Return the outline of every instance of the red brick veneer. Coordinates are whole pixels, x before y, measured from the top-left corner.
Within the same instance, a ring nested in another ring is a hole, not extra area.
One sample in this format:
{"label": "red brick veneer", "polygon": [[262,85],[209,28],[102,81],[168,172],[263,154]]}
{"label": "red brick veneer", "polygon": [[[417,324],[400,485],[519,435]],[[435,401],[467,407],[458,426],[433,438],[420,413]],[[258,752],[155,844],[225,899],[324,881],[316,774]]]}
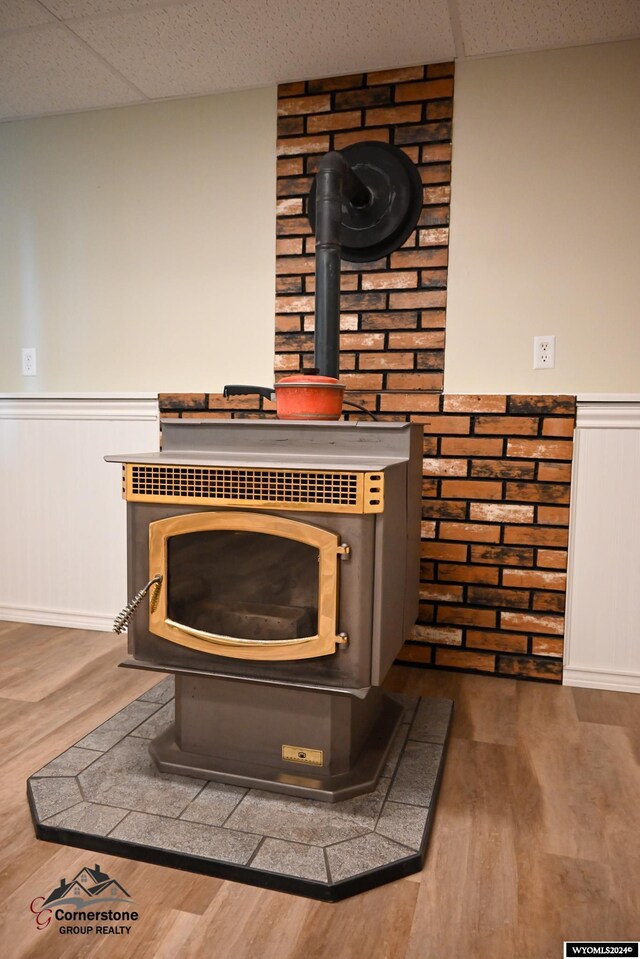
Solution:
{"label": "red brick veneer", "polygon": [[417,165],[422,179],[424,205],[418,226],[401,249],[380,260],[364,264],[343,264],[340,370],[341,377],[350,389],[371,391],[388,390],[441,390],[443,384],[450,180],[453,63],[448,63],[289,84],[279,87],[278,112],[277,249],[275,370],[277,376],[313,366],[314,290],[314,238],[306,215],[309,189],[322,154],[362,140],[385,141],[401,147]]}
{"label": "red brick veneer", "polygon": [[437,415],[424,416],[424,452],[421,611],[414,633],[400,655],[401,661],[433,666],[463,668],[514,676],[561,680],[562,664],[572,446],[575,412],[575,397],[559,396],[445,395],[440,398]]}

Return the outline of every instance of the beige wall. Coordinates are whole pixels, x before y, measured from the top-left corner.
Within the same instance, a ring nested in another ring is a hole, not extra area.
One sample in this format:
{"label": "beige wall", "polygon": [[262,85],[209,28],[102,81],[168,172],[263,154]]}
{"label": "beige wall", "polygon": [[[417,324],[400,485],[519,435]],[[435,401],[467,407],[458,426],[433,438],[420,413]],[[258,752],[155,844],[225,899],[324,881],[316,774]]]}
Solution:
{"label": "beige wall", "polygon": [[[272,382],[273,337],[276,90],[268,89],[0,125],[0,391],[218,391],[225,382]],[[448,392],[637,392],[640,388],[640,335],[638,281],[640,254],[640,42],[626,42],[458,63],[456,81],[449,295],[445,388]],[[556,370],[532,370],[532,336],[551,333],[557,336]],[[39,376],[26,378],[20,373],[20,348],[37,346]]]}
{"label": "beige wall", "polygon": [[[446,392],[639,392],[640,384],[640,42],[634,41],[465,62],[457,64],[453,144],[452,212],[445,380]],[[533,335],[555,334],[558,342],[555,370],[532,370]]]}
{"label": "beige wall", "polygon": [[[3,124],[0,134],[0,391],[217,391],[227,382],[271,383],[273,376],[273,340],[276,93],[269,89]],[[37,347],[38,377],[21,376],[21,346]]]}

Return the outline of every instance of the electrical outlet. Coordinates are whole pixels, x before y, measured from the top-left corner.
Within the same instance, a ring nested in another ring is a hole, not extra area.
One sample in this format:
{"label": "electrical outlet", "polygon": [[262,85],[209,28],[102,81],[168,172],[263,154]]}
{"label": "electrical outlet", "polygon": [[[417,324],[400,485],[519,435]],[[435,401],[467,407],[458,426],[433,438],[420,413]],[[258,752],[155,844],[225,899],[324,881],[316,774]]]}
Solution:
{"label": "electrical outlet", "polygon": [[22,348],[22,376],[35,376],[37,372],[36,361],[36,348]]}
{"label": "electrical outlet", "polygon": [[533,369],[549,369],[555,367],[555,335],[534,336],[534,354]]}

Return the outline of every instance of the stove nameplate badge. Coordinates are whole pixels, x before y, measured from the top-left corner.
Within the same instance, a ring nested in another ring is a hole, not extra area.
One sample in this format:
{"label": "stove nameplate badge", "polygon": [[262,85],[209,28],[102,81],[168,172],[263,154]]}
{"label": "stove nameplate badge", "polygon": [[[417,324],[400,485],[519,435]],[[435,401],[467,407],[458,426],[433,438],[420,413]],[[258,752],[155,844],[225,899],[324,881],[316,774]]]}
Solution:
{"label": "stove nameplate badge", "polygon": [[316,766],[323,766],[323,750],[287,745],[282,745],[282,759],[287,761]]}

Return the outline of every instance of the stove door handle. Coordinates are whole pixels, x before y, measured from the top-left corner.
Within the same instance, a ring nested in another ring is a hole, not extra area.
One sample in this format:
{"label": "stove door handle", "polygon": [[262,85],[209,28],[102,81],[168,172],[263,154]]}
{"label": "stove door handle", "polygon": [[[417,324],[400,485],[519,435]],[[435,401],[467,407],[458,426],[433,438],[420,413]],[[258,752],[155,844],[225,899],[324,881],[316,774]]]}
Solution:
{"label": "stove door handle", "polygon": [[224,398],[237,395],[257,394],[270,401],[275,401],[275,392],[272,388],[268,388],[259,386],[245,385],[224,385],[223,394]]}
{"label": "stove door handle", "polygon": [[127,627],[136,610],[148,592],[151,591],[149,602],[150,610],[153,612],[157,604],[159,592],[161,587],[163,576],[159,574],[152,577],[147,583],[124,608],[114,620],[112,631],[119,634]]}

